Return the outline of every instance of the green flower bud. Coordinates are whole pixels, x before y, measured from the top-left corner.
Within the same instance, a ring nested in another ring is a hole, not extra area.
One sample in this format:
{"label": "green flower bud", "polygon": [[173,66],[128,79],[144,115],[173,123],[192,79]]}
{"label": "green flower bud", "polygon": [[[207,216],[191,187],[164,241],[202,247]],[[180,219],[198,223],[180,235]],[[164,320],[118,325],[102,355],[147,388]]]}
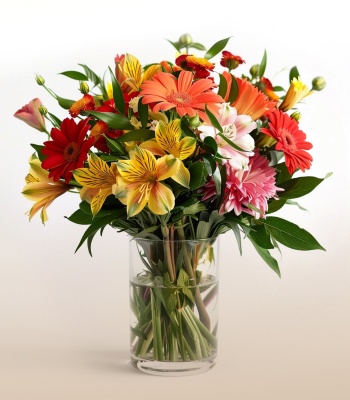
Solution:
{"label": "green flower bud", "polygon": [[89,86],[86,82],[82,81],[81,83],[80,81],[80,90],[82,94],[88,94],[89,92]]}
{"label": "green flower bud", "polygon": [[195,129],[196,128],[200,126],[201,124],[201,122],[197,113],[194,117],[189,118],[189,123],[190,127]]}
{"label": "green flower bud", "polygon": [[49,112],[48,111],[46,107],[42,105],[39,107],[39,110],[40,114],[45,115]]}
{"label": "green flower bud", "polygon": [[36,75],[36,80],[37,84],[41,86],[45,84],[45,81],[43,77],[39,75]]}
{"label": "green flower bud", "polygon": [[294,112],[289,116],[297,122],[299,122],[301,118],[301,113],[298,111],[296,111]]}
{"label": "green flower bud", "polygon": [[181,34],[179,41],[180,45],[188,46],[193,42],[192,37],[188,34],[183,34],[182,36]]}
{"label": "green flower bud", "polygon": [[326,82],[324,78],[320,76],[316,77],[312,80],[312,90],[320,91],[324,89],[326,85]]}
{"label": "green flower bud", "polygon": [[256,78],[258,76],[260,65],[258,64],[253,65],[250,69],[250,73],[252,77],[252,78]]}

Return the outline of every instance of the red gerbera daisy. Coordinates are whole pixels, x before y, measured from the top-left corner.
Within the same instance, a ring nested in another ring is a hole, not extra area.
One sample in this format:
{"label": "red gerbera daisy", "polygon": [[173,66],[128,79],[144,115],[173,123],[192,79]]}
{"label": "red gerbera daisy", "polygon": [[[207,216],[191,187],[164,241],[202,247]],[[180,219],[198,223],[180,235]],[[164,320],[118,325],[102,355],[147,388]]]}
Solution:
{"label": "red gerbera daisy", "polygon": [[88,123],[88,119],[82,120],[77,124],[74,119],[66,118],[61,123],[60,129],[54,128],[51,131],[51,138],[52,140],[44,142],[44,146],[42,153],[48,157],[41,163],[43,168],[50,171],[49,175],[54,181],[58,181],[60,178],[64,178],[67,185],[72,177],[72,170],[82,167],[84,162],[87,158],[87,153],[94,142],[94,138],[85,139],[90,126]]}
{"label": "red gerbera daisy", "polygon": [[286,165],[290,174],[294,173],[299,167],[304,173],[305,170],[310,168],[312,160],[312,156],[304,150],[309,150],[313,147],[312,144],[306,141],[306,134],[300,130],[297,122],[287,114],[278,109],[274,109],[265,115],[269,118],[268,128],[262,128],[261,132],[274,138],[277,142],[275,146],[276,150],[284,152]]}

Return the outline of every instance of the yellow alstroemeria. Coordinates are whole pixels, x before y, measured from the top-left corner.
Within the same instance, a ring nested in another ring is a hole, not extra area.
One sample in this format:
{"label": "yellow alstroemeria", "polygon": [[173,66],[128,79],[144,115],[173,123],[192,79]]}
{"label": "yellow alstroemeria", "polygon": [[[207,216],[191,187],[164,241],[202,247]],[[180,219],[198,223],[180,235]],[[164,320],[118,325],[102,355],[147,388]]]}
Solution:
{"label": "yellow alstroemeria", "polygon": [[162,156],[166,154],[170,154],[181,161],[181,164],[178,173],[171,178],[188,188],[190,179],[190,174],[188,170],[184,165],[182,161],[192,155],[196,146],[196,139],[188,136],[181,139],[182,133],[180,119],[175,119],[167,124],[162,121],[159,121],[155,130],[155,139],[144,142],[139,147],[147,149],[155,155]]}
{"label": "yellow alstroemeria", "polygon": [[127,211],[128,217],[132,217],[142,211],[147,204],[149,208],[154,214],[160,215],[164,215],[174,208],[175,202],[175,198],[173,192],[165,185],[161,181],[172,177],[177,173],[180,166],[180,161],[171,155],[166,155],[157,159],[154,156],[150,151],[137,147],[130,153],[130,160],[119,160],[117,163],[118,169],[121,179],[118,178],[118,183],[115,187],[115,195],[122,203],[127,205]]}
{"label": "yellow alstroemeria", "polygon": [[125,54],[125,60],[122,68],[120,64],[119,67],[124,69],[122,71],[126,77],[126,80],[122,83],[126,83],[130,87],[131,87],[133,91],[139,91],[142,83],[147,80],[151,79],[153,75],[162,70],[161,65],[157,64],[152,65],[143,72],[142,70],[142,66],[138,59],[134,56],[130,54]]}
{"label": "yellow alstroemeria", "polygon": [[298,79],[294,78],[291,82],[290,86],[283,101],[282,102],[279,107],[280,110],[285,112],[286,111],[291,109],[292,108],[299,102],[307,96],[313,93],[315,91],[310,91],[306,85],[301,81],[300,76]]}
{"label": "yellow alstroemeria", "polygon": [[107,197],[112,194],[112,189],[117,181],[118,171],[115,162],[109,165],[103,160],[95,154],[91,152],[89,159],[89,168],[80,168],[73,171],[73,175],[76,181],[83,186],[80,192],[81,199],[90,203],[92,213],[94,217],[100,210]]}
{"label": "yellow alstroemeria", "polygon": [[48,219],[46,208],[58,197],[73,188],[69,185],[61,181],[53,181],[49,176],[49,171],[42,168],[40,160],[34,155],[32,155],[29,160],[30,167],[29,172],[25,178],[26,184],[23,189],[22,194],[31,201],[35,201],[35,203],[31,209],[27,212],[30,221],[36,213],[41,210],[40,216],[43,225]]}

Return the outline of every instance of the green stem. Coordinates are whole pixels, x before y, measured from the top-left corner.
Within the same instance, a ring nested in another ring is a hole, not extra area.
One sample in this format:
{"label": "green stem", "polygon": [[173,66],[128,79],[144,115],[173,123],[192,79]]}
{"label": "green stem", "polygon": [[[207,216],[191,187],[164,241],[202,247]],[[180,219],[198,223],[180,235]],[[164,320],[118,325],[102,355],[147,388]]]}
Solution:
{"label": "green stem", "polygon": [[154,345],[153,344],[154,358],[157,360],[162,361],[164,360],[164,356],[162,348],[162,343],[161,320],[161,301],[159,297],[154,293],[154,289],[151,289],[152,318],[154,335],[153,339]]}
{"label": "green stem", "polygon": [[[203,324],[210,330],[210,318],[203,302],[199,288],[196,284],[194,276],[194,271],[196,270],[196,266],[192,267],[190,259],[186,248],[184,252],[185,269],[189,276],[190,280],[195,287],[195,300],[200,318]],[[181,240],[186,240],[183,228],[180,224],[178,230],[178,235]]]}

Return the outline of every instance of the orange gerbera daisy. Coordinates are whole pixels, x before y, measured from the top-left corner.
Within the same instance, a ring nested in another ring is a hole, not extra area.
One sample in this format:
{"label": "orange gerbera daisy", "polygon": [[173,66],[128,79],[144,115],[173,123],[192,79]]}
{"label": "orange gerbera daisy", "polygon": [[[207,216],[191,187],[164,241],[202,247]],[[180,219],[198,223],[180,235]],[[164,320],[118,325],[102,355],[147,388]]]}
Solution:
{"label": "orange gerbera daisy", "polygon": [[305,173],[305,170],[310,168],[313,159],[311,155],[304,150],[309,150],[313,147],[312,144],[306,141],[306,136],[304,132],[300,130],[297,122],[287,114],[275,108],[266,115],[269,119],[268,128],[262,128],[261,132],[274,138],[277,142],[275,146],[276,150],[284,152],[285,162],[289,172],[291,174],[299,168]]}
{"label": "orange gerbera daisy", "polygon": [[175,108],[180,117],[187,115],[192,118],[197,114],[204,121],[209,123],[209,119],[205,112],[205,105],[215,116],[219,117],[219,103],[224,102],[223,98],[217,94],[213,93],[211,90],[217,86],[212,80],[206,79],[201,79],[194,81],[194,76],[192,72],[186,71],[181,71],[178,78],[169,73],[159,72],[150,79],[142,84],[141,89],[140,96],[142,96],[142,104],[156,103],[153,107],[152,112],[165,111]]}
{"label": "orange gerbera daisy", "polygon": [[[238,115],[249,115],[254,121],[258,119],[268,111],[272,109],[276,106],[276,102],[269,99],[264,93],[260,91],[252,84],[246,79],[242,79],[237,77],[235,78],[238,85],[238,95],[234,102],[230,105],[236,108]],[[223,74],[228,84],[226,98],[230,92],[231,85],[232,81],[232,75],[225,71],[224,70]]]}

